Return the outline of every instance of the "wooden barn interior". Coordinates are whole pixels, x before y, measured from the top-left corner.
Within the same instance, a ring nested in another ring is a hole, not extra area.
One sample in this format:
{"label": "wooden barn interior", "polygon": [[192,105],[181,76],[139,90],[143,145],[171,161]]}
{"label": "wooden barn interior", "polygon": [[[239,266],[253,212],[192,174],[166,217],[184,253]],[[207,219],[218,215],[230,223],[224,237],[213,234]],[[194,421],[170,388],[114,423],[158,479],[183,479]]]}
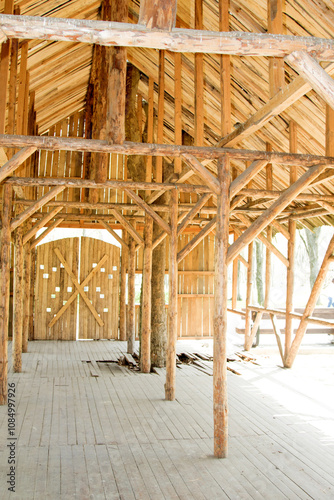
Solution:
{"label": "wooden barn interior", "polygon": [[[1,201],[0,383],[1,429],[7,429],[8,387],[17,383],[17,451],[18,455],[17,486],[22,498],[123,498],[241,499],[255,498],[333,498],[333,441],[326,443],[304,425],[272,416],[279,411],[269,397],[265,402],[245,383],[227,372],[226,338],[229,312],[244,318],[244,350],[249,352],[264,315],[270,316],[282,367],[292,368],[309,327],[334,328],[330,315],[322,317],[312,314],[334,256],[334,236],[331,240],[303,312],[295,312],[294,291],[296,230],[334,224],[334,6],[330,0],[101,0],[0,0],[0,193]],[[213,339],[212,378],[177,369],[177,339]],[[253,248],[255,239],[266,245],[264,307],[251,303]],[[271,262],[277,259],[286,266],[286,309],[270,307]],[[89,237],[71,237],[40,244],[55,228],[100,229],[114,236],[120,247]],[[247,268],[247,294],[245,310],[237,307],[238,264]],[[116,366],[106,375],[107,366],[120,355],[140,371]],[[142,275],[141,306],[135,304],[135,276]],[[287,256],[272,241],[277,232],[287,240]],[[228,305],[227,267],[232,266],[232,305]],[[285,318],[284,333],[277,324],[277,316]],[[7,447],[1,443],[0,450],[7,461]],[[168,307],[164,302],[168,276]]]}

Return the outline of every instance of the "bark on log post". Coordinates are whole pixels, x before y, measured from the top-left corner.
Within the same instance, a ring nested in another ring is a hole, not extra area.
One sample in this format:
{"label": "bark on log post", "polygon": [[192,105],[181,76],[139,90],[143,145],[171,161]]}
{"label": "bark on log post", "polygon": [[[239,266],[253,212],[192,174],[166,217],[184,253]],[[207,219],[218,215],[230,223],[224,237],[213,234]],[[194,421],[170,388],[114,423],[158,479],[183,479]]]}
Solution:
{"label": "bark on log post", "polygon": [[176,190],[171,192],[170,207],[170,225],[171,229],[169,255],[169,300],[168,313],[169,319],[167,341],[166,372],[165,395],[165,399],[172,402],[175,398],[176,357],[177,325],[177,306],[178,308],[177,299],[178,267],[177,262],[177,248],[178,244],[177,227],[178,203],[178,194]]}
{"label": "bark on log post", "polygon": [[227,254],[229,230],[229,189],[230,183],[229,162],[226,158],[218,161],[218,178],[220,185],[220,192],[217,197],[217,222],[215,244],[215,271],[214,294],[214,319],[213,323],[214,333],[213,366],[213,403],[214,425],[214,455],[218,458],[223,458],[227,457],[228,451],[228,417],[227,394],[227,357],[226,346],[227,324],[227,288],[228,284],[227,269]]}
{"label": "bark on log post", "polygon": [[[120,309],[119,332],[119,340],[123,341],[127,340],[127,333],[126,310],[126,279],[128,263],[128,249],[124,246],[122,246],[121,260],[120,293]],[[126,231],[123,231],[123,239],[127,238],[127,234]]]}
{"label": "bark on log post", "polygon": [[329,244],[317,277],[311,291],[309,299],[306,306],[301,320],[288,354],[285,359],[284,366],[286,368],[291,368],[296,357],[308,324],[307,318],[312,315],[314,309],[329,268],[334,250],[334,235]]}
{"label": "bark on log post", "polygon": [[23,315],[22,338],[22,352],[27,354],[28,350],[29,331],[30,309],[30,298],[31,276],[31,253],[30,246],[25,246],[24,263],[24,279],[23,302]]}
{"label": "bark on log post", "polygon": [[[296,221],[290,218],[289,223],[289,231],[290,237],[288,241],[288,254],[289,266],[287,269],[287,285],[286,308],[285,344],[284,351],[284,357],[287,357],[291,345],[292,333],[292,319],[291,314],[293,311],[293,297],[294,285],[295,263],[295,251],[296,229]],[[290,148],[290,152],[295,153],[297,152],[297,124],[291,120],[289,130]],[[290,185],[297,181],[297,167],[291,167],[290,172]]]}
{"label": "bark on log post", "polygon": [[129,235],[129,246],[128,269],[128,314],[127,337],[127,352],[133,355],[135,344],[135,273],[136,261],[135,242],[133,238]]}
{"label": "bark on log post", "polygon": [[14,254],[14,268],[13,307],[13,335],[12,352],[13,368],[14,372],[22,372],[22,337],[23,315],[23,254],[22,227],[19,227],[16,231],[15,237]]}
{"label": "bark on log post", "polygon": [[10,252],[11,236],[10,223],[12,207],[12,188],[5,185],[3,191],[2,219],[1,242],[1,271],[0,316],[0,387],[0,405],[7,404],[7,380],[8,358],[7,342],[8,338],[9,299],[10,287]]}
{"label": "bark on log post", "polygon": [[35,249],[30,251],[31,261],[30,284],[30,290],[29,313],[28,336],[28,340],[33,340],[34,338],[34,298],[35,284],[36,262],[36,253]]}
{"label": "bark on log post", "polygon": [[143,259],[143,275],[142,298],[141,338],[141,354],[140,361],[141,371],[144,373],[150,373],[151,367],[151,358],[150,354],[151,352],[151,289],[152,267],[152,246],[153,224],[153,219],[147,215],[145,220],[144,233],[144,239],[145,243]]}

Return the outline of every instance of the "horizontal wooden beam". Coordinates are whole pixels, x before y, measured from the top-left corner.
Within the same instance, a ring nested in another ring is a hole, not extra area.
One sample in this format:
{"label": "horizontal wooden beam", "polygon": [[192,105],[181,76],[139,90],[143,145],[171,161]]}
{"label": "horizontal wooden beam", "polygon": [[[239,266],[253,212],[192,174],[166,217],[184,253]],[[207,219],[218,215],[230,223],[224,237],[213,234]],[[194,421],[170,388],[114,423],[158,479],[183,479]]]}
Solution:
{"label": "horizontal wooden beam", "polygon": [[[206,193],[211,192],[210,188],[206,186],[185,184],[172,184],[139,182],[110,180],[98,183],[90,179],[73,178],[43,177],[39,178],[11,177],[4,181],[10,185],[17,186],[60,186],[69,188],[118,189],[131,189],[152,190],[157,189],[172,190],[176,189],[182,191],[192,193]],[[134,207],[135,210],[138,207]]]}
{"label": "horizontal wooden beam", "polygon": [[92,152],[113,153],[125,155],[161,156],[180,157],[188,153],[196,157],[212,159],[217,159],[222,156],[228,156],[231,160],[235,159],[248,161],[265,160],[269,163],[276,163],[295,166],[310,166],[314,164],[322,163],[334,168],[334,157],[305,154],[284,153],[226,148],[212,146],[208,147],[176,145],[170,144],[158,144],[127,142],[126,140],[123,144],[108,144],[107,141],[81,138],[73,138],[46,136],[24,136],[0,134],[0,147],[19,148],[33,146],[39,149],[52,151],[61,150],[69,151]]}
{"label": "horizontal wooden beam", "polygon": [[206,53],[246,56],[258,56],[283,57],[294,51],[303,51],[311,53],[319,60],[334,61],[334,43],[332,39],[324,39],[313,37],[299,37],[261,33],[231,32],[212,32],[204,30],[195,30],[174,28],[170,31],[166,30],[152,30],[143,25],[90,20],[68,19],[49,17],[15,16],[0,14],[0,31],[9,38],[33,39],[59,41],[77,42],[110,46],[122,46],[151,48],[175,52]]}

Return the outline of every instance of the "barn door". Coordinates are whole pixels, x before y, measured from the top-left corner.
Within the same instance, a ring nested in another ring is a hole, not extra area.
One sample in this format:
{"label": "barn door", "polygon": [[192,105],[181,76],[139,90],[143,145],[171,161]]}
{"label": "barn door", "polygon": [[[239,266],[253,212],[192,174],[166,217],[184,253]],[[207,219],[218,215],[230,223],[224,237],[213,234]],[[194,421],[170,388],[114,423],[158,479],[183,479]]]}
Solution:
{"label": "barn door", "polygon": [[[81,238],[81,246],[79,238],[69,238],[51,242],[37,247],[37,265],[35,295],[35,340],[76,340],[77,322],[79,316],[79,339],[118,338],[119,263],[120,255],[119,248],[92,238]],[[78,277],[79,261],[80,259],[80,281]]]}
{"label": "barn door", "polygon": [[81,244],[80,271],[81,283],[90,278],[84,286],[84,291],[87,297],[98,316],[96,317],[88,308],[81,295],[79,303],[79,339],[105,339],[118,338],[119,296],[119,278],[120,252],[119,248],[105,242],[91,238],[81,237]]}
{"label": "barn door", "polygon": [[59,259],[55,251],[57,248],[61,255],[66,256],[66,261],[73,275],[78,279],[79,238],[66,238],[41,245],[37,247],[36,283],[35,288],[34,337],[37,340],[76,340],[77,318],[77,299],[71,302],[55,322],[54,319],[62,308],[65,308],[66,304],[74,291],[74,286],[70,276]]}

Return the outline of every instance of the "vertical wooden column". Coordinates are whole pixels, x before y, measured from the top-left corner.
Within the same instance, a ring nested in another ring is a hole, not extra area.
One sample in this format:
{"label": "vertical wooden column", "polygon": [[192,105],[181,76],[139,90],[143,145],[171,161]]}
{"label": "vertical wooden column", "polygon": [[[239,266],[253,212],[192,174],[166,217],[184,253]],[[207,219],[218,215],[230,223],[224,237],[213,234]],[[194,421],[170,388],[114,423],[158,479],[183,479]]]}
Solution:
{"label": "vertical wooden column", "polygon": [[28,340],[33,340],[34,338],[34,298],[35,284],[36,262],[36,249],[31,249],[30,252],[31,263],[30,280],[30,290],[29,313],[29,323],[28,336]]}
{"label": "vertical wooden column", "polygon": [[167,341],[166,372],[165,395],[165,399],[171,401],[175,400],[176,356],[177,326],[177,293],[178,273],[177,256],[178,244],[177,229],[178,207],[178,194],[177,190],[171,190],[170,207],[170,225],[171,229],[169,253],[169,297],[168,314],[169,320],[168,324]]}
{"label": "vertical wooden column", "polygon": [[[175,136],[174,141],[176,145],[182,145],[182,54],[177,51],[174,55],[174,118]],[[182,158],[174,158],[174,172],[180,174],[182,170]]]}
{"label": "vertical wooden column", "polygon": [[128,268],[128,314],[127,337],[127,352],[133,355],[135,343],[135,273],[136,261],[135,242],[133,238],[129,235],[129,245]]}
{"label": "vertical wooden column", "polygon": [[[12,41],[8,40],[0,45],[0,134],[5,134],[5,120],[6,112],[7,92],[8,86],[9,68],[10,52],[11,42]],[[4,10],[3,14],[13,14],[14,10],[14,0],[5,0]]]}
{"label": "vertical wooden column", "polygon": [[[271,282],[271,250],[266,247],[266,255],[265,278],[265,290],[264,307],[267,308],[269,307],[270,296]],[[273,168],[271,163],[266,166],[266,189],[272,190],[273,186]],[[272,242],[272,230],[271,226],[268,226],[267,231],[267,238],[270,243]],[[271,144],[267,143],[266,148],[267,151],[272,151]]]}
{"label": "vertical wooden column", "polygon": [[23,315],[22,338],[22,352],[27,354],[28,350],[29,329],[30,313],[30,298],[31,276],[31,254],[30,245],[29,243],[24,246],[24,280],[23,287],[24,285],[23,294]]}
{"label": "vertical wooden column", "polygon": [[[121,279],[120,288],[120,311],[119,334],[119,339],[123,341],[127,340],[127,333],[126,310],[126,284],[128,261],[128,251],[125,246],[122,246],[121,255],[121,272],[120,281]],[[126,231],[124,231],[122,236],[124,241],[126,241],[127,237]]]}
{"label": "vertical wooden column", "polygon": [[[292,333],[292,321],[291,314],[293,311],[293,295],[294,285],[295,263],[295,250],[296,228],[296,221],[291,219],[289,222],[289,230],[290,238],[288,241],[288,256],[289,266],[287,269],[287,283],[286,306],[286,316],[285,339],[284,357],[287,357],[291,345]],[[297,153],[297,126],[294,121],[290,121],[289,132],[290,152]],[[290,166],[290,185],[297,181],[297,167]]]}
{"label": "vertical wooden column", "polygon": [[[285,76],[284,69],[284,59],[280,58],[271,57],[269,60],[269,77],[270,97],[274,96],[278,91],[284,87]],[[283,0],[267,0],[268,31],[268,33],[279,34],[283,34]]]}
{"label": "vertical wooden column", "polygon": [[141,360],[140,358],[141,371],[145,373],[150,373],[151,365],[151,359],[150,355],[151,347],[151,290],[152,268],[152,247],[153,225],[153,219],[148,215],[146,214],[144,230],[144,240],[145,244],[144,248],[143,265],[143,275],[142,298],[142,308],[141,331]]}
{"label": "vertical wooden column", "polygon": [[[197,146],[203,146],[204,122],[204,91],[203,68],[203,54],[199,53],[195,53],[195,86],[194,90],[195,94],[195,120],[194,143]],[[195,29],[203,30],[203,7],[202,0],[195,0]]]}
{"label": "vertical wooden column", "polygon": [[3,405],[7,403],[7,381],[8,359],[8,348],[7,344],[8,338],[9,299],[10,289],[10,255],[11,233],[10,224],[12,208],[12,188],[5,184],[3,191],[2,218],[1,243],[1,281],[0,285],[1,289],[0,298],[0,405]]}
{"label": "vertical wooden column", "polygon": [[225,157],[218,160],[218,178],[220,189],[217,198],[217,221],[215,241],[215,270],[214,293],[214,320],[213,324],[214,334],[213,367],[213,403],[214,425],[214,455],[219,458],[223,458],[227,457],[228,451],[228,416],[227,393],[227,357],[226,346],[227,324],[227,289],[228,285],[227,268],[227,254],[229,230],[229,188],[230,184],[229,163],[229,159]]}
{"label": "vertical wooden column", "polygon": [[[230,75],[230,55],[220,55],[221,79],[221,132],[223,138],[231,132],[231,98]],[[223,32],[229,32],[229,8],[230,0],[219,0],[219,30]]]}
{"label": "vertical wooden column", "polygon": [[[159,83],[158,106],[158,119],[157,136],[157,140],[158,144],[162,144],[163,142],[164,112],[164,102],[165,80],[164,81],[165,73],[165,51],[160,49],[159,54]],[[156,157],[156,182],[162,182],[163,161],[163,157]]]}
{"label": "vertical wooden column", "polygon": [[13,368],[14,372],[22,372],[22,337],[23,315],[23,255],[22,226],[19,226],[15,232],[14,257],[14,275],[13,298],[13,339],[12,352]]}
{"label": "vertical wooden column", "polygon": [[[154,135],[154,80],[150,76],[149,80],[148,95],[148,105],[147,128],[147,143],[153,143]],[[152,182],[152,156],[146,156],[146,173],[145,182]]]}

